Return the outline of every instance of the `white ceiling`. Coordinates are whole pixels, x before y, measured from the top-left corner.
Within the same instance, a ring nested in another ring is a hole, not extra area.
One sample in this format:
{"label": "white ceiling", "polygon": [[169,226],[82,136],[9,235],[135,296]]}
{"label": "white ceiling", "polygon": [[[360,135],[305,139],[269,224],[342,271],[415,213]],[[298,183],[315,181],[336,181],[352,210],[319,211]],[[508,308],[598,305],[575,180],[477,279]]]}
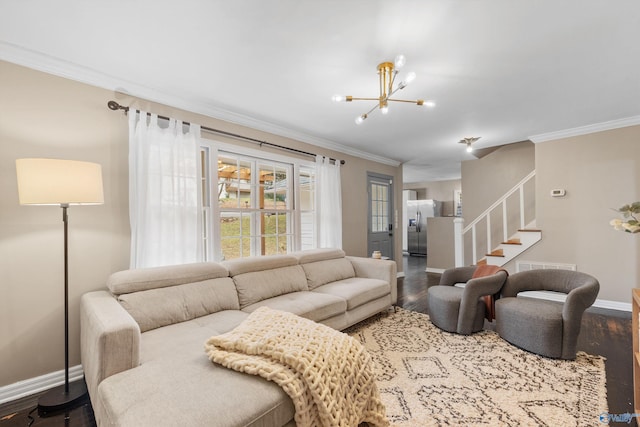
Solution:
{"label": "white ceiling", "polygon": [[[404,163],[405,183],[460,178],[460,161],[472,158],[457,141],[466,136],[482,136],[476,145],[481,148],[527,140],[531,136],[610,121],[640,116],[640,0],[384,0],[223,0],[122,0],[100,1],[72,0],[0,0],[0,58],[121,92],[195,111],[391,164]],[[401,52],[408,60],[399,77],[412,70],[418,75],[415,81],[400,93],[402,98],[434,100],[438,105],[433,109],[395,103],[387,117],[375,112],[359,127],[353,119],[374,105],[370,102],[332,103],[333,94],[378,97],[377,63],[392,60]]]}

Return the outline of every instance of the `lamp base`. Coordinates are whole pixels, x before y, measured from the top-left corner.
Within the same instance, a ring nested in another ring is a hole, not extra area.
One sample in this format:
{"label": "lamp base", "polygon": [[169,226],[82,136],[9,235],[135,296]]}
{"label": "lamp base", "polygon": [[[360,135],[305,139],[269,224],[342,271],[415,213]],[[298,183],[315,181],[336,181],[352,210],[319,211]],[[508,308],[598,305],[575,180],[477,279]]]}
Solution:
{"label": "lamp base", "polygon": [[85,401],[88,397],[88,393],[85,381],[83,380],[75,381],[69,384],[69,393],[65,392],[65,386],[64,384],[51,389],[41,396],[38,401],[38,411],[41,416],[45,416],[49,414],[57,413],[62,411],[72,409]]}

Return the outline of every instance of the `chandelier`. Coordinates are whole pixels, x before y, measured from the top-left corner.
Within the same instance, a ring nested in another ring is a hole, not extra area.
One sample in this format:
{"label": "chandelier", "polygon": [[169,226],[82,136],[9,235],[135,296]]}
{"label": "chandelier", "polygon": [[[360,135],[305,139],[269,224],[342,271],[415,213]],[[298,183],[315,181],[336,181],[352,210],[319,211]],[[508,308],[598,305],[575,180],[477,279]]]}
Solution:
{"label": "chandelier", "polygon": [[402,102],[415,104],[419,106],[434,107],[435,103],[433,101],[396,99],[391,98],[396,92],[403,89],[416,78],[415,72],[409,72],[404,80],[400,81],[394,89],[395,80],[399,70],[403,67],[406,61],[404,55],[398,55],[393,62],[382,62],[377,67],[379,78],[380,93],[378,98],[368,97],[358,97],[338,95],[334,95],[332,98],[334,102],[348,102],[364,100],[367,101],[377,101],[377,104],[372,107],[369,111],[358,116],[355,120],[356,124],[360,124],[378,107],[382,114],[387,114],[389,110],[389,102]]}
{"label": "chandelier", "polygon": [[466,144],[466,151],[470,153],[471,151],[472,153],[473,149],[472,144],[481,138],[482,137],[465,137],[459,141],[459,143],[464,144]]}

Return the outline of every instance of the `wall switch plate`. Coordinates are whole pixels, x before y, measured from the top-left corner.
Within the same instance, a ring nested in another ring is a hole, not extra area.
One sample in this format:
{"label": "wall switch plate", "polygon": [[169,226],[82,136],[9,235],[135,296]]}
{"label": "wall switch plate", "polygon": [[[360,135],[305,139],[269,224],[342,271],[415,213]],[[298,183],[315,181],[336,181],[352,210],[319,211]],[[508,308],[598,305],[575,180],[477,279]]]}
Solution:
{"label": "wall switch plate", "polygon": [[566,191],[563,189],[552,189],[550,193],[552,197],[563,197],[566,195]]}

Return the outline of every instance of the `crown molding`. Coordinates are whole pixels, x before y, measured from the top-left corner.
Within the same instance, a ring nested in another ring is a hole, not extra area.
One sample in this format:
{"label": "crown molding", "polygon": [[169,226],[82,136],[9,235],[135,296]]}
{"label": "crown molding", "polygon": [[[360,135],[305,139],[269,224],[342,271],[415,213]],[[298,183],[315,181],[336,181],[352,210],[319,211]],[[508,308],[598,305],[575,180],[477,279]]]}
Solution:
{"label": "crown molding", "polygon": [[618,119],[605,122],[552,132],[530,136],[528,139],[535,143],[539,143],[554,140],[571,137],[583,135],[609,130],[631,126],[640,125],[640,116],[633,116],[626,118]]}
{"label": "crown molding", "polygon": [[352,156],[396,167],[400,165],[399,161],[345,146],[336,142],[315,136],[279,125],[254,118],[202,102],[187,99],[128,81],[70,62],[48,55],[9,43],[0,40],[0,59],[33,69],[108,90],[121,92],[131,96],[163,104],[195,113],[288,138]]}

